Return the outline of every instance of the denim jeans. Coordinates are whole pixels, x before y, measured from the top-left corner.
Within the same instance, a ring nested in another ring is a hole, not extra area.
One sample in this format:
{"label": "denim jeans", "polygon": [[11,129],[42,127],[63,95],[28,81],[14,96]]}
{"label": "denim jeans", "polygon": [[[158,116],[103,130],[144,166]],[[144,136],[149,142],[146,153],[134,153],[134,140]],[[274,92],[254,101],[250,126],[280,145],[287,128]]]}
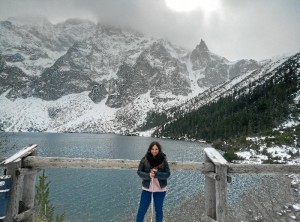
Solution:
{"label": "denim jeans", "polygon": [[[142,222],[144,221],[144,217],[148,209],[151,202],[151,200],[152,192],[150,192],[143,190],[141,195],[140,204],[136,220],[136,222]],[[156,217],[156,222],[162,222],[163,220],[163,203],[166,193],[167,192],[153,192],[153,196],[155,209]]]}

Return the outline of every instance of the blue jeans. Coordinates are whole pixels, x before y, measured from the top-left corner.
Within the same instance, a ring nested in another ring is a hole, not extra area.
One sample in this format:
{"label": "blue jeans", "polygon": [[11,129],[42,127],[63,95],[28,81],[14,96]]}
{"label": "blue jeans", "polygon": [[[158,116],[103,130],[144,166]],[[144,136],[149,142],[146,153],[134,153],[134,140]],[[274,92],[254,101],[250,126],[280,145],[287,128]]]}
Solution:
{"label": "blue jeans", "polygon": [[[142,222],[144,221],[144,217],[148,209],[151,202],[151,200],[152,192],[150,192],[143,190],[141,195],[140,204],[136,220],[136,222]],[[153,192],[153,196],[155,209],[156,215],[156,222],[162,222],[163,220],[163,203],[166,193],[167,192]]]}

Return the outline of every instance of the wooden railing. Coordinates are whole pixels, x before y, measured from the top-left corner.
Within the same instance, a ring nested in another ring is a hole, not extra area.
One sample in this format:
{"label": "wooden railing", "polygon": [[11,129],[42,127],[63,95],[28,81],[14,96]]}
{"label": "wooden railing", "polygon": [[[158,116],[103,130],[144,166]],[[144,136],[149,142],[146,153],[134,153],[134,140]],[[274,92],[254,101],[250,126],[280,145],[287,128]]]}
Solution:
{"label": "wooden railing", "polygon": [[[36,150],[37,145],[32,145],[30,151],[24,152],[25,147],[19,152],[8,159],[0,158],[1,166],[7,168],[7,174],[12,176],[13,181],[7,214],[3,222],[20,221],[26,221],[31,222],[34,211],[34,200],[36,176],[39,170],[46,167],[51,168],[90,168],[113,169],[137,169],[139,162],[138,160],[110,159],[77,158],[55,157],[44,157],[36,156]],[[194,170],[202,172],[205,176],[205,213],[202,217],[201,221],[212,222],[216,221],[221,222],[227,222],[227,183],[231,181],[230,173],[247,174],[247,173],[256,174],[300,174],[300,165],[270,164],[234,164],[228,163],[218,151],[212,148],[205,148],[205,162],[191,162],[169,161],[170,170]],[[23,212],[19,213],[19,203],[21,200],[27,209]],[[23,191],[21,195],[21,186]],[[22,181],[21,176],[24,176]]]}

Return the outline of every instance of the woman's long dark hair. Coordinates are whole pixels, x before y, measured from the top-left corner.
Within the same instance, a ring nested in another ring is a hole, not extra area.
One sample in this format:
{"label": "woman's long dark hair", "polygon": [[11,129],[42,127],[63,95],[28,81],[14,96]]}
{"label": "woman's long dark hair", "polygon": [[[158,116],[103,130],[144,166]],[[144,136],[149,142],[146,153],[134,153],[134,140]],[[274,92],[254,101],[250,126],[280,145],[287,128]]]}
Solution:
{"label": "woman's long dark hair", "polygon": [[[147,152],[145,156],[145,158],[149,163],[151,167],[152,168],[156,167],[159,168],[163,168],[163,163],[165,159],[165,155],[162,152],[162,148],[159,142],[155,141],[150,144]],[[151,152],[151,148],[155,145],[157,146],[159,151],[157,155],[154,157]]]}
{"label": "woman's long dark hair", "polygon": [[160,154],[162,152],[162,148],[159,142],[155,141],[152,142],[152,144],[151,142],[147,151],[149,153],[151,153],[151,149],[155,144],[158,148]]}

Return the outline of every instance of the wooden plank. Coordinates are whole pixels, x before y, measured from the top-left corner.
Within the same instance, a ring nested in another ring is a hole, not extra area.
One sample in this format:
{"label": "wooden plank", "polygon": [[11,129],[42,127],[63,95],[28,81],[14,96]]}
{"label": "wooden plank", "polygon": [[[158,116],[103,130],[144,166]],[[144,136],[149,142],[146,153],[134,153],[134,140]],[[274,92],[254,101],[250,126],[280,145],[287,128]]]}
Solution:
{"label": "wooden plank", "polygon": [[214,166],[212,163],[204,162],[193,162],[183,161],[185,162],[179,161],[168,161],[170,169],[173,170],[196,170],[209,172],[210,171],[214,171]]}
{"label": "wooden plank", "polygon": [[254,174],[300,174],[300,165],[277,164],[228,164],[228,173],[249,174],[253,173]]}
{"label": "wooden plank", "polygon": [[24,186],[23,187],[23,202],[27,205],[24,205],[28,208],[32,208],[34,205],[34,200],[36,180],[36,176],[38,171],[36,170],[32,170],[36,172],[33,174],[29,174],[24,176],[23,181]]}
{"label": "wooden plank", "polygon": [[216,181],[216,218],[218,222],[226,222],[227,218],[227,167],[229,167],[225,164],[220,164],[222,165],[216,165],[216,173],[220,179]]}
{"label": "wooden plank", "polygon": [[208,158],[216,165],[222,164],[226,164],[227,162],[224,158],[216,149],[212,148],[205,148],[204,151]]}
{"label": "wooden plank", "polygon": [[[215,178],[211,178],[209,175],[209,171],[205,177],[205,199],[205,215],[207,218],[216,219],[216,203]],[[210,159],[206,154],[205,159],[206,163],[210,163]]]}
{"label": "wooden plank", "polygon": [[[228,163],[228,173],[247,174],[252,174],[250,173],[257,174],[300,174],[300,165],[275,164],[236,164]],[[189,162],[173,161],[169,161],[170,168],[176,170],[191,170],[210,171],[214,171],[213,164],[209,163],[201,162]],[[27,159],[26,166],[31,168],[30,161],[37,162],[31,159],[32,160]],[[0,161],[3,161],[8,158],[0,157]],[[41,163],[33,163],[42,166],[44,165]],[[47,157],[36,157],[39,158],[49,158]],[[134,160],[138,165],[138,160]],[[127,165],[122,167],[122,168],[126,168]],[[135,168],[136,166],[128,168]],[[103,168],[101,167],[94,167],[97,168]],[[51,158],[56,158],[54,157],[48,157]],[[117,165],[115,168],[118,169]],[[78,159],[77,157],[73,159]],[[76,168],[81,168],[80,166]],[[113,168],[112,166],[108,168]],[[124,160],[125,162],[128,160]],[[37,167],[39,166],[34,166]]]}
{"label": "wooden plank", "polygon": [[205,179],[205,214],[209,217],[213,219],[216,219],[216,195],[215,180],[210,178],[206,176]]}
{"label": "wooden plank", "polygon": [[26,147],[23,148],[19,151],[10,157],[0,163],[0,165],[5,165],[12,162],[16,162],[20,161],[23,157],[27,156],[31,153],[36,149],[38,145],[36,144]]}
{"label": "wooden plank", "polygon": [[[136,170],[140,161],[138,160],[111,159],[104,159],[82,158],[78,158],[56,157],[47,157],[29,156],[23,159],[23,166],[25,167],[42,168],[46,167],[57,168],[92,168],[115,169],[134,169]],[[171,170],[190,170],[209,171],[213,171],[214,167],[212,163],[196,162],[188,162],[172,161],[168,161]]]}

